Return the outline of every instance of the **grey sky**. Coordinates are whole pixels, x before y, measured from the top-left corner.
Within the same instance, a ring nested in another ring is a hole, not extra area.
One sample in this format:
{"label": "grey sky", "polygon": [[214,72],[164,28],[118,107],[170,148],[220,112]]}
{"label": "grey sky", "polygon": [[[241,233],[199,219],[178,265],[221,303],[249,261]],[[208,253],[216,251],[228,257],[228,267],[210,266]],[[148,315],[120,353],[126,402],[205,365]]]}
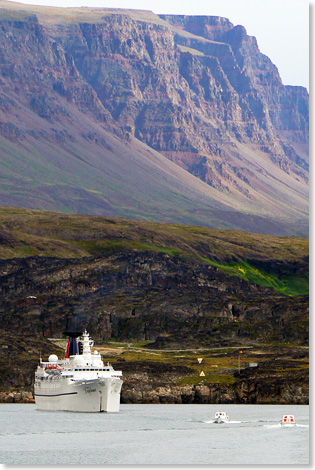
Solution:
{"label": "grey sky", "polygon": [[309,68],[309,6],[314,3],[306,0],[23,0],[23,3],[64,7],[85,6],[90,7],[142,9],[151,10],[156,14],[165,13],[195,15],[223,16],[228,18],[234,25],[241,24],[246,28],[248,34],[256,37],[261,52],[268,56],[278,68],[282,80],[285,85],[300,85],[308,88]]}

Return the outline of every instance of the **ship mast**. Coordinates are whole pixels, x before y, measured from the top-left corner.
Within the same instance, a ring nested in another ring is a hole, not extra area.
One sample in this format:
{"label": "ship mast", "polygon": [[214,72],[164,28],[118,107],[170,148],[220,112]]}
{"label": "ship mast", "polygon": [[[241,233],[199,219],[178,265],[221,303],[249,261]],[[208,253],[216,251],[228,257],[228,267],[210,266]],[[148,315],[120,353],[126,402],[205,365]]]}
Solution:
{"label": "ship mast", "polygon": [[94,342],[90,340],[89,334],[88,334],[86,330],[85,330],[82,335],[83,343],[83,355],[90,355],[91,353],[91,346],[95,345],[94,344]]}

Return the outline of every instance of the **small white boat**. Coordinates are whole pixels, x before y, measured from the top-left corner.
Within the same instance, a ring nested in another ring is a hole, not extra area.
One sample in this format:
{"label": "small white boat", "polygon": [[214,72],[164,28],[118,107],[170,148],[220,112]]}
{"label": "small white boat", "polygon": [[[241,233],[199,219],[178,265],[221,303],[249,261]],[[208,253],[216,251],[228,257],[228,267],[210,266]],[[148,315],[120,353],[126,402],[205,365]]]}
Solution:
{"label": "small white boat", "polygon": [[215,413],[215,417],[213,422],[219,424],[225,423],[230,421],[228,414],[225,412],[220,411]]}
{"label": "small white boat", "polygon": [[294,415],[283,415],[281,423],[281,425],[294,425],[296,424],[295,421]]}

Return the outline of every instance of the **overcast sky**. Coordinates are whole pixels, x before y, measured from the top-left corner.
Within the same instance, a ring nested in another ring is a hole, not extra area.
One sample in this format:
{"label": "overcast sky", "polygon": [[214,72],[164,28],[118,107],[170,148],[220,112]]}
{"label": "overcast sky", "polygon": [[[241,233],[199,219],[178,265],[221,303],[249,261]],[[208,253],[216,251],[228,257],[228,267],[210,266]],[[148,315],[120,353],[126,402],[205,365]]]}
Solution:
{"label": "overcast sky", "polygon": [[261,52],[267,55],[278,68],[282,80],[285,85],[300,85],[308,88],[309,68],[309,10],[310,4],[312,15],[314,1],[302,0],[24,0],[20,3],[65,7],[84,6],[91,7],[140,9],[151,10],[157,14],[167,13],[176,14],[220,16],[226,17],[235,25],[240,24],[245,26],[248,34],[256,37]]}

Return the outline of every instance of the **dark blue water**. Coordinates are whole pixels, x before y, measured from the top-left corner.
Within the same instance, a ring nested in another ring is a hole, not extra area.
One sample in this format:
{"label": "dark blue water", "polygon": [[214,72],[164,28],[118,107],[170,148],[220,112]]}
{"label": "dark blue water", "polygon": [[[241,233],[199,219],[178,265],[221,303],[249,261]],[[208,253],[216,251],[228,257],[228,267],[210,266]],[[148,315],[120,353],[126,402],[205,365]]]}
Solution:
{"label": "dark blue water", "polygon": [[[117,414],[94,414],[38,411],[34,405],[0,404],[0,464],[47,464],[58,465],[81,464],[85,465],[100,464],[160,464],[187,464],[192,465],[209,464],[309,464],[309,406],[259,405],[121,405],[121,411]],[[211,422],[216,411],[227,411],[232,421],[228,424],[215,424]],[[283,415],[287,413],[295,415],[297,426],[290,428],[278,425]]]}

